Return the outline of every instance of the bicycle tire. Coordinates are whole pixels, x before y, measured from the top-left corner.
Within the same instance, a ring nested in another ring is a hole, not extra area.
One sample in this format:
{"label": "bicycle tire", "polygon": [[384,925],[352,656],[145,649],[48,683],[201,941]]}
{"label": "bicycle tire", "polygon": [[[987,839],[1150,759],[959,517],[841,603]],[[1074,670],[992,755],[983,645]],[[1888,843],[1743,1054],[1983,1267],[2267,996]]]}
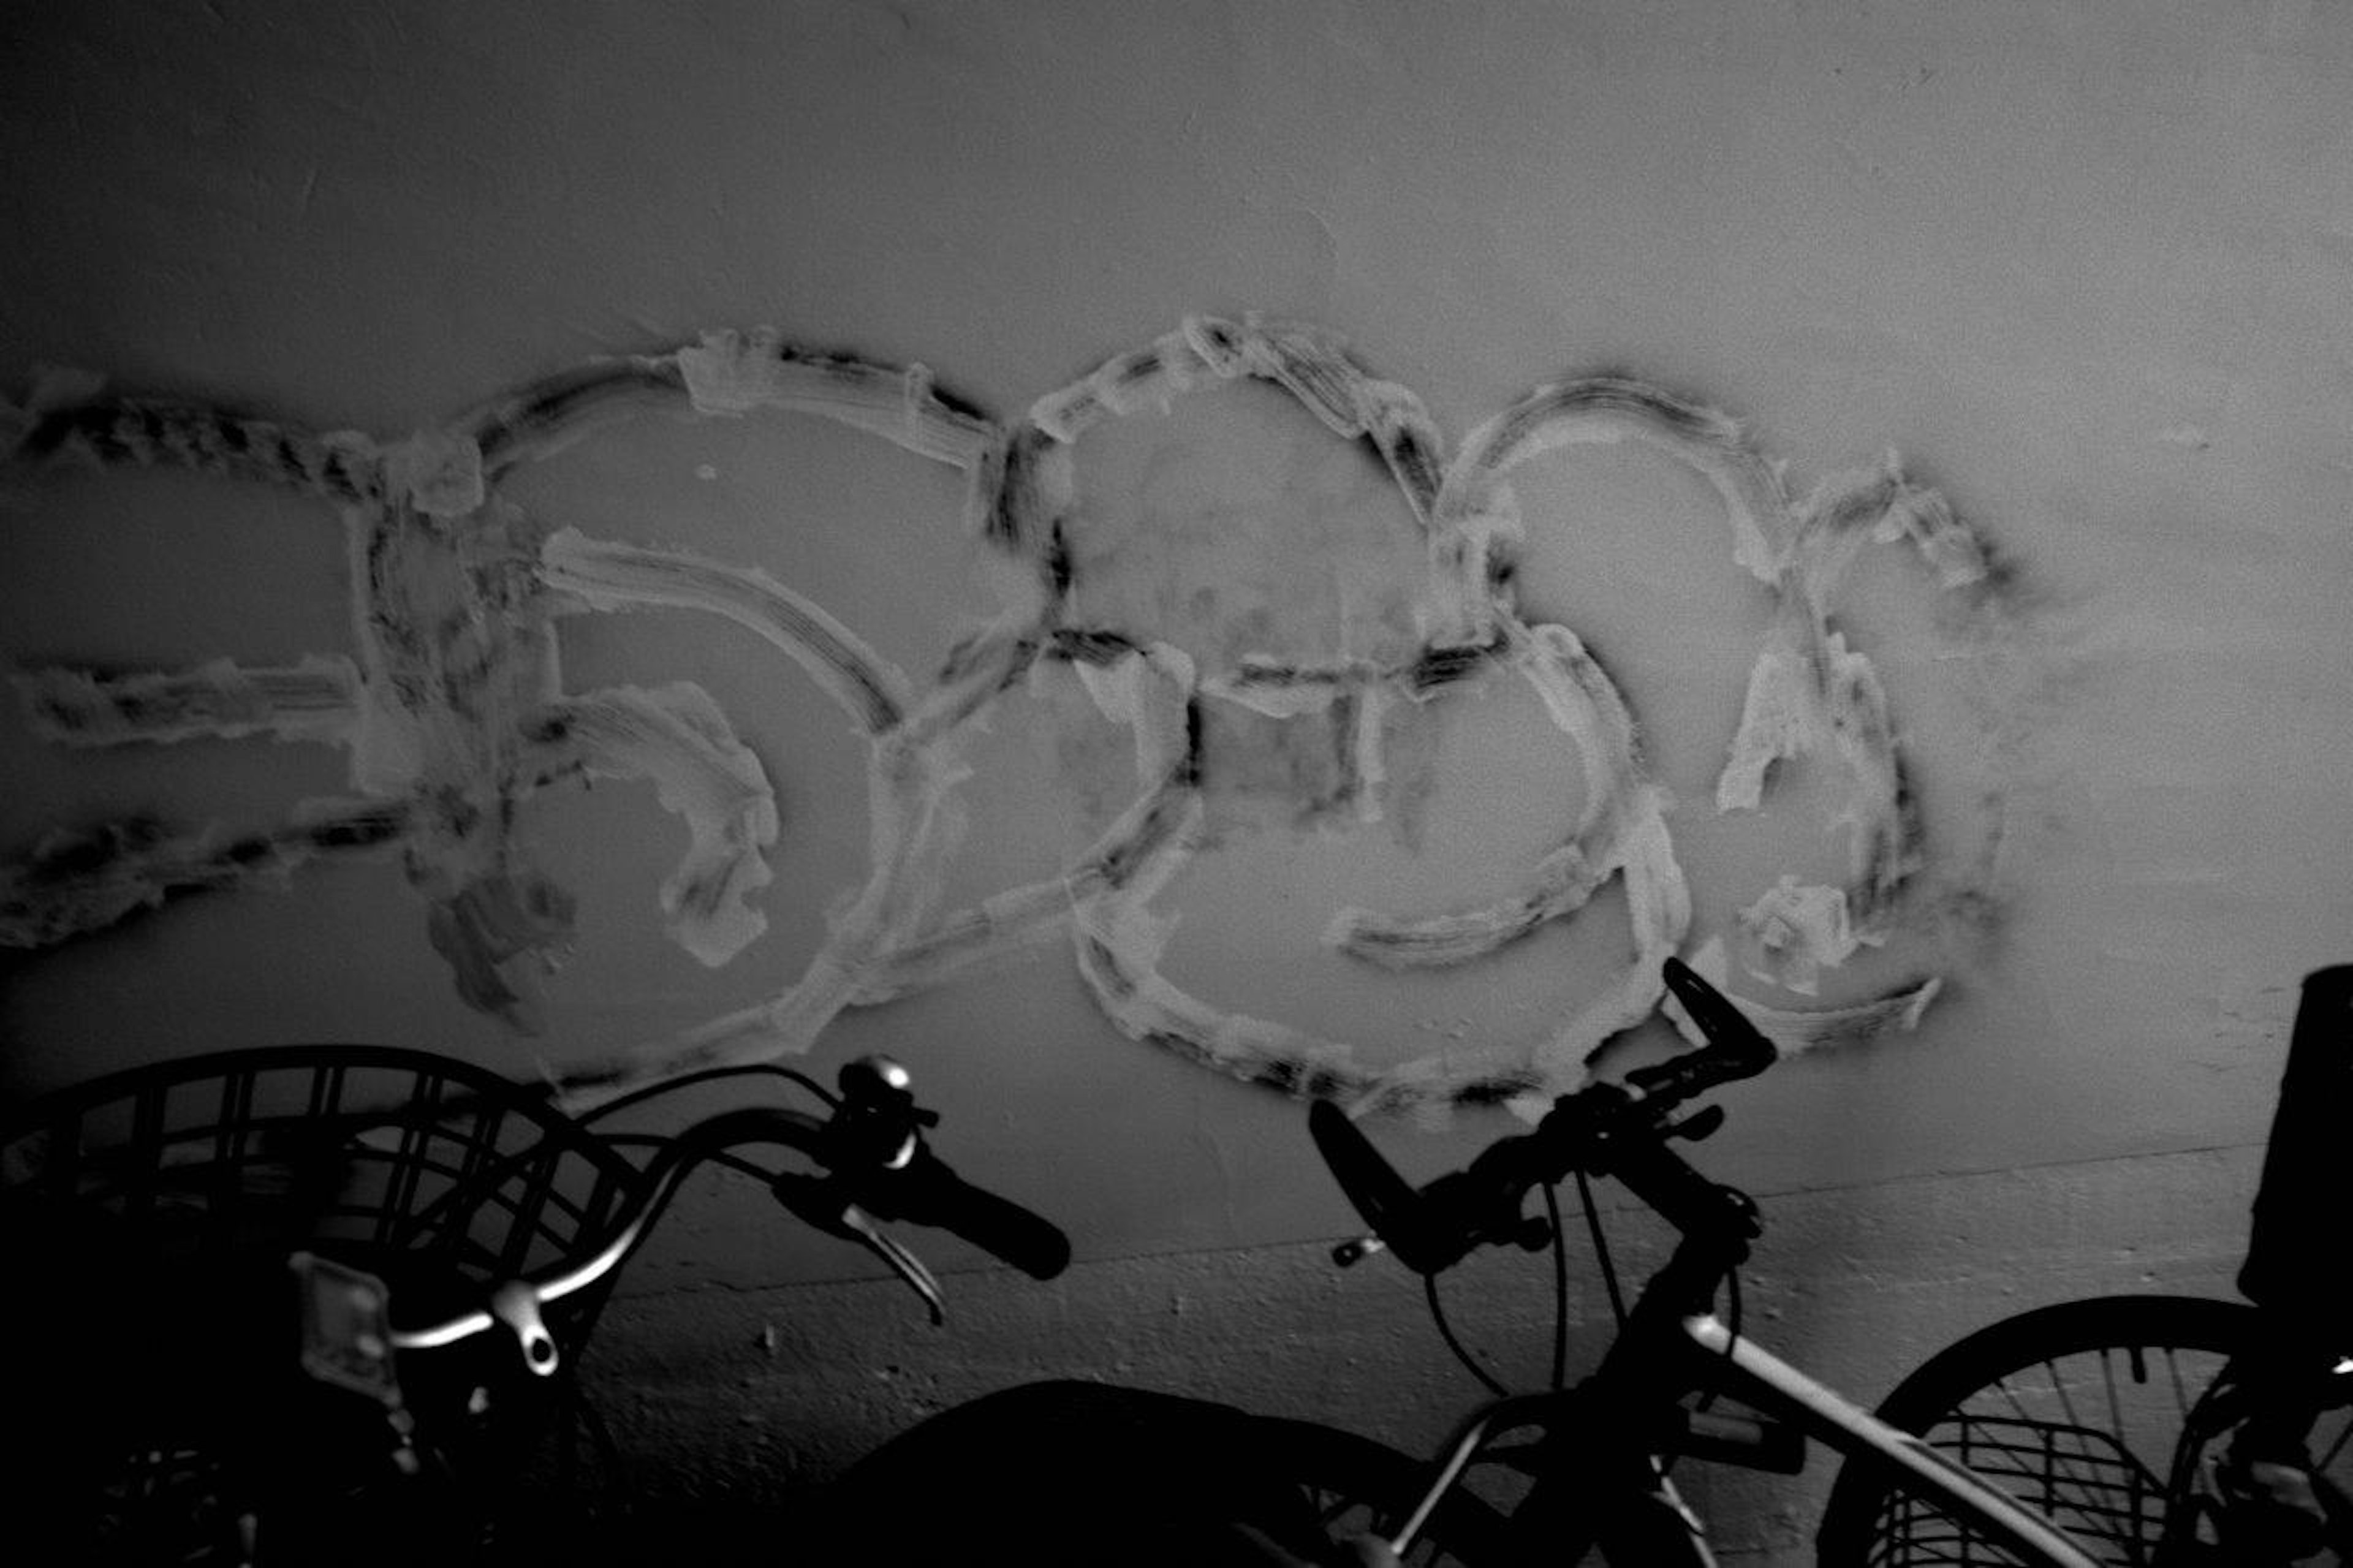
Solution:
{"label": "bicycle tire", "polygon": [[[1340,1542],[1363,1533],[1389,1537],[1425,1492],[1432,1473],[1430,1464],[1378,1442],[1342,1429],[1286,1418],[1259,1418],[1267,1454],[1281,1456],[1276,1467],[1282,1480],[1299,1490],[1330,1540]],[[1458,1489],[1443,1500],[1403,1561],[1410,1568],[1468,1568],[1502,1562],[1506,1528],[1505,1518],[1480,1500]]]}
{"label": "bicycle tire", "polygon": [[[1331,1540],[1339,1543],[1367,1533],[1391,1538],[1409,1510],[1423,1498],[1435,1470],[1431,1464],[1346,1431],[1299,1421],[1262,1417],[1271,1451],[1283,1457],[1269,1467],[1299,1490]],[[1460,1482],[1440,1504],[1403,1559],[1404,1568],[1490,1568],[1535,1560],[1569,1568],[1556,1543],[1516,1540],[1510,1509],[1525,1500],[1528,1477],[1517,1465],[1491,1457],[1470,1467],[1472,1477],[1511,1472],[1512,1502],[1501,1508]],[[1599,1538],[1575,1562],[1615,1568],[1649,1568],[1692,1560],[1693,1539],[1682,1515],[1644,1500],[1640,1507],[1616,1509]]]}
{"label": "bicycle tire", "polygon": [[[2090,1298],[2029,1310],[1981,1329],[1941,1351],[1907,1376],[1877,1409],[1881,1419],[1912,1432],[2048,1513],[2108,1563],[2147,1565],[2163,1530],[2169,1476],[2192,1411],[2233,1356],[2253,1344],[2263,1330],[2258,1310],[2239,1301],[2153,1294]],[[1833,1485],[1817,1540],[1820,1568],[1914,1568],[1917,1565],[2012,1564],[2018,1558],[1982,1541],[1921,1500],[1880,1464],[1850,1459]],[[2333,1465],[2347,1459],[2341,1436],[2325,1433],[2324,1447],[2334,1442]]]}
{"label": "bicycle tire", "polygon": [[[1116,1384],[1054,1379],[997,1390],[930,1416],[869,1453],[828,1488],[807,1539],[818,1547],[810,1560],[889,1568],[964,1560],[986,1539],[1017,1543],[1018,1560],[1036,1568],[1086,1568],[1104,1561],[1201,1568],[1265,1568],[1271,1561],[1325,1562],[1339,1531],[1390,1530],[1421,1497],[1430,1467],[1373,1440],[1311,1422],[1257,1415],[1229,1405]],[[1406,1558],[1419,1568],[1496,1562],[1502,1520],[1472,1498],[1447,1499],[1425,1543]]]}

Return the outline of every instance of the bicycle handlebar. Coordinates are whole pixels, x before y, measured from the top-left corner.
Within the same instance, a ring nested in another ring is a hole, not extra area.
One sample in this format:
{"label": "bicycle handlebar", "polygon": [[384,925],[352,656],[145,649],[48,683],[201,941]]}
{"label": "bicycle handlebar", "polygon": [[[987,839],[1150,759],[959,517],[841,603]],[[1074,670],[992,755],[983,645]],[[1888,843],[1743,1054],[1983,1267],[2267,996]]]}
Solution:
{"label": "bicycle handlebar", "polygon": [[391,1351],[438,1348],[504,1325],[516,1335],[527,1368],[542,1376],[553,1374],[561,1360],[540,1310],[609,1276],[642,1243],[688,1173],[706,1161],[744,1145],[769,1144],[795,1150],[822,1168],[824,1175],[783,1173],[771,1181],[771,1192],[786,1207],[814,1227],[867,1245],[892,1264],[939,1316],[938,1289],[919,1259],[873,1228],[868,1215],[946,1229],[1039,1279],[1053,1278],[1070,1262],[1070,1243],[1057,1226],[1025,1207],[964,1181],[924,1144],[921,1129],[937,1124],[937,1114],[915,1105],[905,1068],[883,1058],[865,1058],[845,1065],[839,1077],[843,1097],[827,1120],[781,1107],[741,1107],[697,1121],[663,1147],[648,1166],[638,1202],[593,1254],[554,1273],[493,1285],[484,1306],[440,1322],[402,1327],[386,1321],[382,1284],[305,1252],[294,1255],[291,1265],[307,1284],[305,1364],[323,1379],[377,1393],[390,1382],[382,1363]]}
{"label": "bicycle handlebar", "polygon": [[[1657,1163],[1640,1156],[1673,1136],[1704,1137],[1721,1121],[1704,1112],[1680,1126],[1667,1120],[1675,1106],[1714,1087],[1759,1074],[1777,1058],[1777,1050],[1732,1002],[1678,959],[1669,956],[1662,966],[1665,984],[1707,1041],[1695,1050],[1625,1074],[1623,1085],[1597,1082],[1559,1099],[1533,1132],[1498,1140],[1464,1169],[1441,1175],[1417,1190],[1389,1163],[1356,1123],[1330,1101],[1310,1106],[1310,1132],[1345,1194],[1382,1243],[1416,1272],[1435,1275],[1482,1245],[1529,1241],[1530,1233],[1519,1212],[1526,1192],[1578,1171],[1605,1175],[1630,1164],[1642,1174],[1646,1189],[1658,1186]],[[1362,1254],[1352,1243],[1335,1254],[1344,1265]]]}
{"label": "bicycle handlebar", "polygon": [[906,1070],[886,1058],[867,1058],[847,1064],[841,1070],[842,1105],[824,1131],[816,1157],[829,1167],[849,1200],[877,1216],[946,1229],[1037,1279],[1050,1279],[1070,1262],[1070,1244],[1060,1229],[1030,1210],[963,1180],[922,1141],[920,1129],[937,1123],[936,1114],[915,1106]]}
{"label": "bicycle handlebar", "polygon": [[925,1146],[919,1145],[908,1164],[880,1178],[855,1177],[847,1184],[860,1206],[880,1218],[898,1219],[950,1231],[1040,1281],[1056,1277],[1071,1261],[1070,1241],[1057,1226],[1022,1205],[966,1182]]}
{"label": "bicycle handlebar", "polygon": [[1778,1059],[1778,1050],[1728,997],[1679,959],[1671,955],[1662,961],[1662,974],[1667,987],[1705,1039],[1704,1047],[1649,1068],[1629,1070],[1625,1079],[1648,1095],[1668,1094],[1680,1100],[1714,1087],[1761,1074]]}

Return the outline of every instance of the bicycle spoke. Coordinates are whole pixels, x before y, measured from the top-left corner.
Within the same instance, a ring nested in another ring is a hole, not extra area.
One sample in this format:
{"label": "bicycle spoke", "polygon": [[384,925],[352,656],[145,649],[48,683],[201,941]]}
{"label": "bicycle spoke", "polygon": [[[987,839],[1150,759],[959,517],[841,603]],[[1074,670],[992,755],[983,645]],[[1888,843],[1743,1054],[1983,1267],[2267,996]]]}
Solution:
{"label": "bicycle spoke", "polygon": [[[2211,1437],[2200,1401],[2254,1328],[2254,1310],[2240,1304],[2183,1298],[2130,1297],[2073,1302],[2024,1313],[1961,1342],[1920,1368],[1887,1403],[1883,1413],[2048,1513],[2108,1564],[2146,1568],[2168,1524],[2168,1478]],[[1823,1528],[1824,1565],[1965,1564],[2016,1561],[1888,1482],[1842,1475]],[[2344,1444],[2332,1441],[2322,1465],[2332,1463]]]}

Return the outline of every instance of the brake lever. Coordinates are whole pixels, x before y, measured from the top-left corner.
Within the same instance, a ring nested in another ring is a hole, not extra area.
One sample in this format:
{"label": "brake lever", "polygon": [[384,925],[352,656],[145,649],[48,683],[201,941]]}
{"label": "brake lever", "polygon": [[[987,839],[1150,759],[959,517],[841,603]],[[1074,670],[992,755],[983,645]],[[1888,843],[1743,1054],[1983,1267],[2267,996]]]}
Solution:
{"label": "brake lever", "polygon": [[860,1244],[884,1260],[924,1301],[934,1327],[944,1322],[944,1297],[936,1280],[919,1258],[880,1228],[872,1216],[854,1202],[843,1199],[832,1180],[786,1172],[771,1179],[771,1192],[786,1209],[814,1229]]}
{"label": "brake lever", "polygon": [[934,1277],[916,1255],[880,1228],[865,1212],[854,1204],[845,1205],[840,1218],[845,1230],[892,1266],[901,1278],[924,1300],[933,1327],[944,1323],[944,1297]]}
{"label": "brake lever", "polygon": [[1662,1136],[1667,1139],[1678,1139],[1696,1142],[1709,1138],[1723,1126],[1725,1121],[1725,1113],[1720,1106],[1710,1104],[1700,1108],[1687,1116],[1667,1123],[1662,1130]]}

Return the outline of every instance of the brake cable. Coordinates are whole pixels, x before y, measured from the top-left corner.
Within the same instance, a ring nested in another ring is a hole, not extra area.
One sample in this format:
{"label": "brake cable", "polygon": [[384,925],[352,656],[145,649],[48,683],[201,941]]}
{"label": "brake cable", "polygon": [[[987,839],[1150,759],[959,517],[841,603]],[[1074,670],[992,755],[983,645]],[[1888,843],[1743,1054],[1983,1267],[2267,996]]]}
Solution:
{"label": "brake cable", "polygon": [[[839,1107],[839,1098],[812,1078],[795,1069],[776,1064],[755,1063],[706,1068],[639,1088],[570,1118],[581,1129],[617,1111],[709,1081],[761,1075],[785,1079],[807,1089],[830,1110]],[[534,1139],[501,1153],[487,1164],[454,1183],[406,1223],[409,1234],[417,1234],[452,1212],[462,1202],[470,1202],[548,1155],[544,1140]],[[599,1141],[612,1145],[655,1146],[670,1141],[662,1135],[599,1134]],[[724,1153],[713,1159],[765,1181],[771,1175],[735,1157]]]}
{"label": "brake cable", "polygon": [[1424,1273],[1425,1291],[1429,1310],[1445,1343],[1465,1368],[1497,1398],[1508,1397],[1509,1390],[1475,1362],[1454,1332],[1444,1313],[1438,1290],[1438,1272]]}
{"label": "brake cable", "polygon": [[1588,1174],[1580,1165],[1575,1172],[1582,1205],[1595,1249],[1597,1260],[1613,1311],[1613,1316],[1620,1331],[1625,1327],[1629,1313],[1594,1199]]}
{"label": "brake cable", "polygon": [[839,1107],[839,1098],[812,1078],[795,1069],[770,1063],[754,1063],[706,1068],[642,1087],[575,1115],[574,1121],[586,1126],[620,1110],[700,1084],[733,1078],[758,1076],[781,1077],[807,1090],[829,1110]]}
{"label": "brake cable", "polygon": [[[775,1179],[775,1173],[732,1151],[722,1151],[704,1156],[701,1163],[727,1168],[767,1184]],[[618,1147],[659,1147],[672,1141],[667,1135],[652,1133],[616,1133],[603,1136],[603,1142]]]}
{"label": "brake cable", "polygon": [[1561,1392],[1565,1387],[1567,1333],[1567,1265],[1563,1225],[1559,1207],[1556,1183],[1544,1183],[1543,1187],[1550,1232],[1554,1270],[1555,1311],[1551,1383],[1554,1392]]}

